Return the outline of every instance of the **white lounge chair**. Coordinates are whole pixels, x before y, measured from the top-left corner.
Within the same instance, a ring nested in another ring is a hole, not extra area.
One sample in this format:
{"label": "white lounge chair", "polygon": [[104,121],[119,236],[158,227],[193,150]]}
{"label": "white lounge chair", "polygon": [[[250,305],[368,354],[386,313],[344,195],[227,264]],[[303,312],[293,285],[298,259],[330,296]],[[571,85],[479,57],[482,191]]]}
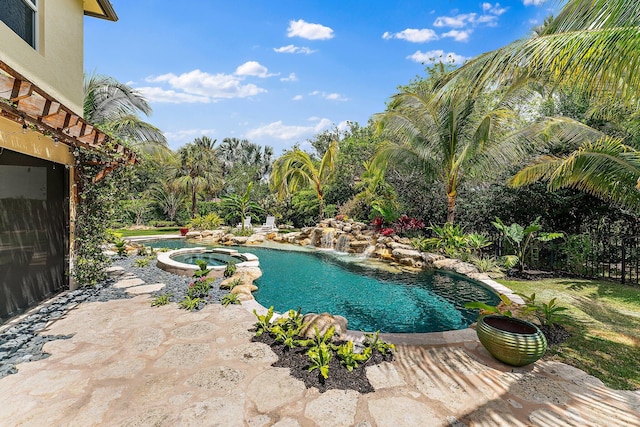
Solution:
{"label": "white lounge chair", "polygon": [[275,216],[267,216],[266,218],[266,222],[262,225],[261,230],[268,231],[278,230],[275,224]]}
{"label": "white lounge chair", "polygon": [[251,217],[249,216],[247,216],[244,221],[244,224],[241,223],[237,225],[237,228],[241,228],[244,226],[245,229],[250,229],[252,228],[251,221]]}

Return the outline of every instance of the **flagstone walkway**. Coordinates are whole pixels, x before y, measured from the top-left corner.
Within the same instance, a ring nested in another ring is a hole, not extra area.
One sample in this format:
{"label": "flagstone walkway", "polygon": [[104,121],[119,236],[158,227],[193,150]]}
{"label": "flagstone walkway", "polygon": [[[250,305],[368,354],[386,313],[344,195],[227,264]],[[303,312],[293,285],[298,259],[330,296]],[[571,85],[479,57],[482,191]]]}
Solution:
{"label": "flagstone walkway", "polygon": [[375,389],[375,393],[361,394],[354,391],[306,389],[302,382],[290,376],[288,369],[271,367],[277,356],[265,344],[251,342],[251,328],[256,318],[245,307],[211,304],[196,312],[181,311],[176,304],[155,308],[150,306],[150,295],[136,293],[156,289],[127,276],[128,283],[118,285],[131,288],[134,298],[81,303],[42,330],[40,334],[72,337],[47,342],[42,349],[52,355],[45,359],[17,365],[18,373],[0,379],[0,426],[354,426],[554,426],[640,426],[640,392],[611,390],[584,372],[560,363],[547,361],[523,368],[512,368],[493,360],[476,340],[453,345],[399,345],[395,362],[367,367],[367,376]]}

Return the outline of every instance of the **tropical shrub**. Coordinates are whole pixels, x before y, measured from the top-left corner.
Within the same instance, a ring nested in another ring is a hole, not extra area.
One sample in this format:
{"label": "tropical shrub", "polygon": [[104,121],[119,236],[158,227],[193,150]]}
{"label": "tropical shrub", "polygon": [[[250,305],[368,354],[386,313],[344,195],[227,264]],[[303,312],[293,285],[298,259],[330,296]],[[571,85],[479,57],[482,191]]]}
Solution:
{"label": "tropical shrub", "polygon": [[191,282],[186,292],[187,296],[191,297],[204,298],[208,296],[211,289],[211,283],[209,279],[201,278],[192,282]]}
{"label": "tropical shrub", "polygon": [[485,303],[479,301],[469,302],[464,305],[465,308],[470,309],[480,309],[480,316],[488,314],[496,314],[508,317],[512,317],[513,316],[512,312],[508,308],[512,305],[512,301],[504,294],[500,294],[501,303],[496,306],[492,306]]}
{"label": "tropical shrub", "polygon": [[211,212],[205,216],[197,216],[188,223],[188,228],[196,230],[213,230],[218,228],[225,223],[222,218],[215,212]]}
{"label": "tropical shrub", "polygon": [[517,294],[522,296],[525,302],[525,313],[532,313],[536,318],[541,326],[555,327],[555,325],[566,319],[566,314],[562,312],[569,310],[567,307],[561,306],[556,303],[556,298],[551,299],[548,303],[540,302],[536,302],[536,294],[534,293],[529,296],[522,294]]}
{"label": "tropical shrub", "polygon": [[540,217],[538,216],[532,223],[525,227],[516,223],[506,226],[498,217],[493,224],[504,237],[510,243],[514,250],[518,261],[516,264],[521,272],[525,269],[525,258],[529,251],[531,241],[535,239],[542,242],[550,241],[564,236],[563,233],[541,232]]}

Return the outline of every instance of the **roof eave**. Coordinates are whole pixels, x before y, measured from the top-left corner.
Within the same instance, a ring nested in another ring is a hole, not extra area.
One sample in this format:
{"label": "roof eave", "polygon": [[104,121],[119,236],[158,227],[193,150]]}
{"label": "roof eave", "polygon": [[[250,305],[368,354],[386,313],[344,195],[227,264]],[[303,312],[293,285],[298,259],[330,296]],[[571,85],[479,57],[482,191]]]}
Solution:
{"label": "roof eave", "polygon": [[109,0],[85,0],[84,3],[90,2],[98,6],[101,11],[101,13],[92,12],[85,7],[84,13],[85,15],[102,19],[109,20],[114,22],[118,20],[118,17],[112,5]]}

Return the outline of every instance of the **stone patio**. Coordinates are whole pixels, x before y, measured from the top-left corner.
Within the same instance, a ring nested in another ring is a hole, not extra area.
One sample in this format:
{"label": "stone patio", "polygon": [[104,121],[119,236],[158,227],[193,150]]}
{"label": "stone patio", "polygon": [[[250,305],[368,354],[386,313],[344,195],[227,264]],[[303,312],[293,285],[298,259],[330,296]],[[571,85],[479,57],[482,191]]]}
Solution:
{"label": "stone patio", "polygon": [[289,369],[270,367],[277,357],[266,344],[251,342],[254,317],[246,307],[211,304],[196,312],[181,311],[176,304],[155,308],[150,306],[150,295],[137,293],[147,291],[133,276],[119,286],[129,287],[134,298],[80,304],[42,330],[41,334],[73,337],[47,342],[42,349],[52,356],[38,361],[18,364],[18,373],[0,379],[0,426],[395,426],[640,426],[640,392],[610,390],[595,378],[564,364],[545,360],[524,368],[511,368],[496,361],[467,333],[462,333],[466,338],[452,345],[439,334],[432,341],[425,335],[424,342],[399,345],[395,362],[367,367],[367,375],[376,392],[362,395],[354,391],[306,389],[303,383],[289,375]]}

